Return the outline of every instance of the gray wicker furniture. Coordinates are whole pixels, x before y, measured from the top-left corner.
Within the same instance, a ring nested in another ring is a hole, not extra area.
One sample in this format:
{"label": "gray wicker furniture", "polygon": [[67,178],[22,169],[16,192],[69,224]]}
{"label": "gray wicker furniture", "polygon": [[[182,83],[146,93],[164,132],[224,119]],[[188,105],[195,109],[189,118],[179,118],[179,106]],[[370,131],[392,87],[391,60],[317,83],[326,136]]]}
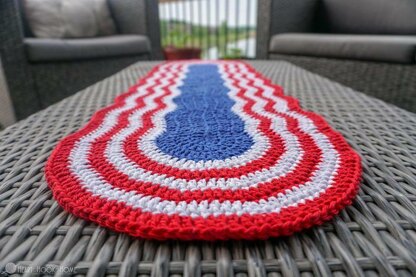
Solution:
{"label": "gray wicker furniture", "polygon": [[406,0],[391,1],[387,0],[353,0],[349,1],[331,0],[263,0],[258,2],[258,19],[257,42],[257,58],[285,60],[363,92],[416,113],[416,1]]}
{"label": "gray wicker furniture", "polygon": [[16,122],[15,121],[15,120],[13,108],[11,104],[11,101],[9,97],[8,90],[7,86],[2,67],[1,58],[0,60],[0,130],[2,130],[4,126],[8,126]]}
{"label": "gray wicker furniture", "polygon": [[17,119],[21,119],[66,97],[106,77],[139,60],[160,59],[161,55],[158,10],[158,2],[151,0],[109,0],[110,8],[119,33],[110,37],[53,40],[33,38],[22,8],[22,0],[11,0],[9,1],[0,1],[0,52],[11,98]]}
{"label": "gray wicker furniture", "polygon": [[[299,99],[303,108],[322,114],[330,124],[343,135],[362,157],[363,173],[360,191],[353,205],[345,209],[333,220],[320,227],[316,227],[293,236],[262,241],[192,242],[169,241],[163,242],[135,239],[123,234],[117,234],[75,217],[62,210],[53,199],[45,181],[43,173],[44,164],[56,144],[60,139],[77,130],[87,122],[96,110],[111,103],[115,96],[126,90],[157,63],[138,63],[2,131],[0,137],[0,269],[10,263],[17,265],[19,270],[28,269],[36,270],[36,266],[51,270],[61,270],[65,267],[81,275],[94,276],[150,276],[242,276],[364,276],[416,276],[416,115],[338,84],[285,62],[267,61],[252,61],[253,66],[276,83],[284,87],[286,93]],[[8,269],[16,268],[9,264]]]}

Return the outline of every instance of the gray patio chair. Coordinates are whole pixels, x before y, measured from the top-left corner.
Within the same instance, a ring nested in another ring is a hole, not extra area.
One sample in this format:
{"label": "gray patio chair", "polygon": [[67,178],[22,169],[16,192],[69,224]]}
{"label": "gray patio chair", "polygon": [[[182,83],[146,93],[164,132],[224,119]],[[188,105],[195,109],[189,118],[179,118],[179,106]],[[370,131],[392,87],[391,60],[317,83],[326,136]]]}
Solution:
{"label": "gray patio chair", "polygon": [[22,0],[11,0],[9,1],[0,1],[0,53],[7,82],[16,117],[21,119],[66,97],[106,77],[139,60],[160,59],[161,55],[158,9],[158,1],[152,0],[109,0],[110,10],[118,31],[117,35],[102,37],[75,39],[53,39],[35,38],[27,24],[22,7]]}
{"label": "gray patio chair", "polygon": [[258,8],[257,58],[285,60],[365,93],[379,98],[416,113],[416,1],[412,0],[293,0],[260,0]]}

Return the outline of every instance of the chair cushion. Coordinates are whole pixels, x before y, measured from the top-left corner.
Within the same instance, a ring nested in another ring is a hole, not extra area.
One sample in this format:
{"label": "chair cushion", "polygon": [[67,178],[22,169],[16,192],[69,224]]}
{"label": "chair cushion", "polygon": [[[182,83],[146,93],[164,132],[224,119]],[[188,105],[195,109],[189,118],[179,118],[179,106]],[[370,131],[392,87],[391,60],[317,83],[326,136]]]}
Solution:
{"label": "chair cushion", "polygon": [[367,35],[355,35],[301,34],[288,33],[273,36],[270,45],[269,52],[273,53],[325,57],[346,59],[367,60],[384,62],[407,63],[414,63],[416,50],[416,36],[389,36]]}
{"label": "chair cushion", "polygon": [[42,38],[70,38],[91,37],[107,35],[112,35],[116,33],[115,25],[111,16],[109,8],[106,0],[21,0],[24,5],[24,14],[35,37]]}
{"label": "chair cushion", "polygon": [[329,24],[329,28],[332,32],[341,33],[366,34],[401,34],[416,35],[416,0],[323,0],[323,8]]}
{"label": "chair cushion", "polygon": [[135,55],[146,54],[150,52],[150,44],[149,40],[146,36],[138,35],[118,35],[114,36],[100,37],[95,38],[73,39],[52,39],[26,38],[24,41],[29,60],[33,62],[39,62],[62,61],[90,59],[97,58]]}

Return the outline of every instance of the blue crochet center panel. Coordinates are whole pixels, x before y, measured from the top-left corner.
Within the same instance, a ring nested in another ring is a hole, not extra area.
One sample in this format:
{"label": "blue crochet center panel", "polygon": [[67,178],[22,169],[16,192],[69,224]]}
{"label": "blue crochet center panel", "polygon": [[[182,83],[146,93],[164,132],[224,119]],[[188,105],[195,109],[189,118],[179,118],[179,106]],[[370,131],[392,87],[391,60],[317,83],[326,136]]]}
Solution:
{"label": "blue crochet center panel", "polygon": [[186,159],[196,161],[223,160],[233,156],[239,155],[250,149],[253,144],[253,139],[244,129],[245,124],[243,120],[231,110],[235,103],[228,95],[229,89],[225,85],[216,65],[202,65],[193,65],[189,67],[188,72],[184,80],[184,84],[179,87],[181,94],[174,98],[173,101],[177,106],[175,110],[167,114],[165,118],[166,122],[166,129],[160,136],[156,138],[156,144],[161,151],[171,156],[181,159]]}

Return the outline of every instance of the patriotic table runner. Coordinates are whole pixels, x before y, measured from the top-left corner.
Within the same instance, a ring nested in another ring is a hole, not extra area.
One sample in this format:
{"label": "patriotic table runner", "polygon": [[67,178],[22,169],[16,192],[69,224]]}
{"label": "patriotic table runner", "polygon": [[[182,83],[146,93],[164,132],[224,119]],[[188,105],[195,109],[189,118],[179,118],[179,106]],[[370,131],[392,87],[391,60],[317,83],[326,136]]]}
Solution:
{"label": "patriotic table runner", "polygon": [[245,63],[230,61],[207,62],[192,61],[164,63],[156,67],[127,92],[116,99],[114,104],[97,112],[85,127],[61,141],[47,162],[46,177],[55,198],[66,210],[78,216],[114,230],[142,238],[187,240],[260,239],[285,235],[322,223],[335,215],[352,201],[357,192],[361,171],[359,156],[354,152],[341,135],[333,130],[319,115],[302,110],[295,99],[284,95],[281,88],[273,84]]}

